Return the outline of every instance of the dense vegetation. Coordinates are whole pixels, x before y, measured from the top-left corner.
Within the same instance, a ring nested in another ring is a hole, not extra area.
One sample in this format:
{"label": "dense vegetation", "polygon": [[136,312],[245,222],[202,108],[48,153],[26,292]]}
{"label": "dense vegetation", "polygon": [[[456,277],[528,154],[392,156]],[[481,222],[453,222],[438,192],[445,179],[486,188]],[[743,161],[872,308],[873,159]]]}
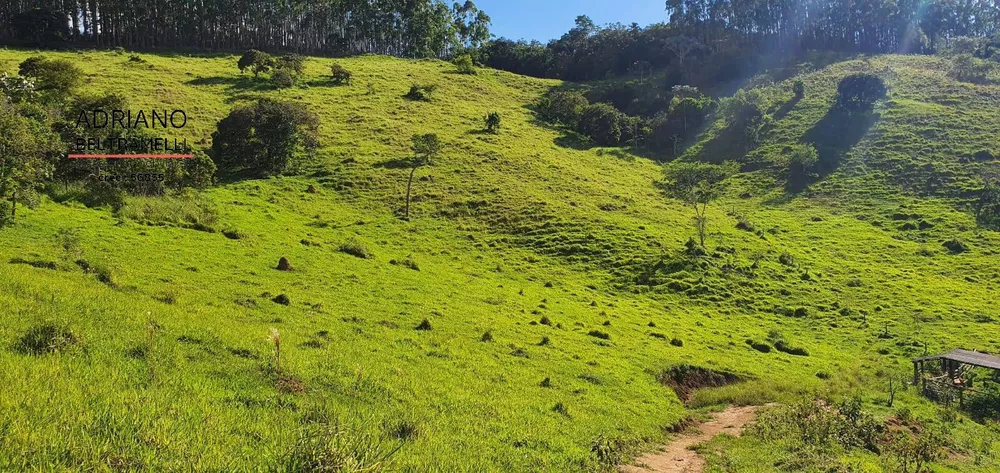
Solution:
{"label": "dense vegetation", "polygon": [[439,0],[397,1],[388,2],[342,1],[213,0],[209,1],[174,0],[157,2],[155,9],[146,3],[115,0],[59,1],[50,0],[12,1],[0,1],[0,43],[52,47],[69,45],[145,49],[180,48],[219,51],[240,51],[253,47],[259,49],[333,55],[372,53],[412,57],[434,57],[467,47],[477,47],[489,39],[490,17],[469,0],[450,6]]}
{"label": "dense vegetation", "polygon": [[1000,52],[1000,6],[995,0],[967,2],[894,0],[889,2],[870,1],[702,0],[668,0],[665,8],[670,21],[643,27],[637,24],[597,26],[587,15],[578,17],[574,29],[546,44],[501,38],[490,42],[482,53],[487,65],[527,75],[576,81],[605,79],[611,76],[636,75],[673,68],[667,79],[672,82],[703,86],[707,84],[690,81],[731,81],[757,69],[774,65],[784,56],[810,50],[856,53],[931,53],[946,49],[959,37],[990,39],[976,50],[985,58]]}

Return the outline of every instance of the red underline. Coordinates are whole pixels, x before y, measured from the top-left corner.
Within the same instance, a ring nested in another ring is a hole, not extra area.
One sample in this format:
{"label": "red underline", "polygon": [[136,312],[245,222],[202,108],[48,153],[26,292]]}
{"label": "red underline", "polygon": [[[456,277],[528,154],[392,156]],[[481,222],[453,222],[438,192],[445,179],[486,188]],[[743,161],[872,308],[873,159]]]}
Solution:
{"label": "red underline", "polygon": [[193,154],[68,154],[66,158],[73,159],[185,159],[192,158]]}

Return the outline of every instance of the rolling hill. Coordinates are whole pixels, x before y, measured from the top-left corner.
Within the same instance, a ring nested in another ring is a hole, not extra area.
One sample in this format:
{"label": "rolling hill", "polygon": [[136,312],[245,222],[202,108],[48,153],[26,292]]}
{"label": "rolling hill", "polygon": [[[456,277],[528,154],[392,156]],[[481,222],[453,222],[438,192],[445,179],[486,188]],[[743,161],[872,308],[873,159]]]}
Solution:
{"label": "rolling hill", "polygon": [[[0,469],[295,471],[326,465],[350,469],[380,463],[393,471],[574,471],[607,469],[664,440],[694,410],[715,406],[858,395],[883,418],[888,376],[907,376],[910,357],[957,347],[1000,353],[1000,314],[996,310],[1000,234],[979,229],[967,208],[969,193],[989,163],[968,159],[980,150],[1000,150],[1000,86],[962,84],[949,78],[944,58],[893,55],[847,60],[802,73],[806,97],[794,101],[790,79],[764,85],[774,119],[755,151],[731,154],[716,137],[721,124],[711,125],[680,160],[740,160],[743,166],[723,199],[709,207],[708,256],[691,258],[683,246],[694,234],[691,210],[658,189],[663,164],[621,149],[588,147],[567,132],[537,121],[530,105],[561,83],[482,68],[473,76],[456,74],[448,62],[367,56],[337,60],[354,73],[353,86],[328,85],[329,59],[309,58],[303,84],[281,92],[238,72],[235,57],[143,54],[141,63],[111,52],[43,53],[70,59],[86,72],[85,92],[123,94],[133,109],[184,109],[189,120],[183,136],[206,149],[216,124],[234,104],[264,96],[302,102],[320,116],[321,149],[299,175],[255,180],[224,179],[208,191],[129,199],[124,209],[88,208],[72,198],[73,188],[55,184],[42,203],[0,234]],[[991,438],[987,451],[1000,445],[988,428],[958,416],[945,421],[940,407],[909,390],[897,399],[926,424],[950,427],[955,442],[940,471],[996,471],[1000,459],[974,456],[973,438]],[[892,71],[889,98],[863,128],[826,121],[839,78],[863,68]],[[789,144],[830,136],[827,173],[805,193],[786,194],[781,174]],[[398,167],[415,133],[437,133],[445,144],[440,159],[417,172],[411,221],[400,219],[408,170]],[[685,405],[667,385],[673,368],[687,365],[734,374],[746,382],[695,392]],[[757,465],[764,471],[780,470],[781,446],[721,441],[728,454],[708,458],[713,466]],[[437,85],[432,102],[412,102],[402,97],[412,83]],[[843,452],[841,464],[876,467],[879,459],[870,452]],[[32,51],[0,50],[0,70],[13,71]],[[484,115],[496,111],[504,118],[500,134],[482,133]],[[280,370],[276,368],[272,328],[280,335]],[[288,257],[293,271],[276,270],[280,257]],[[965,251],[950,251],[945,242],[960,240]]]}

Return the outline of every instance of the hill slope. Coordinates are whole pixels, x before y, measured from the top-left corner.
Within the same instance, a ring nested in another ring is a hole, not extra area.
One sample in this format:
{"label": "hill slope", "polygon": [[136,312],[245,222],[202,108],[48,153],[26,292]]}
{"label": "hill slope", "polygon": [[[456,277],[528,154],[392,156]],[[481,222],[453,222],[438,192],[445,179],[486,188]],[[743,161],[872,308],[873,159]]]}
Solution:
{"label": "hill slope", "polygon": [[[803,77],[809,93],[773,126],[751,161],[765,164],[738,177],[729,197],[711,208],[710,256],[692,262],[680,251],[692,233],[689,210],[659,192],[660,164],[616,150],[566,147],[573,140],[535,121],[528,105],[557,83],[485,69],[475,76],[452,75],[449,63],[366,57],[338,61],[354,72],[353,87],[329,87],[322,78],[330,63],[316,58],[307,62],[308,86],[277,92],[238,74],[235,57],[147,56],[137,65],[114,53],[48,53],[73,59],[88,73],[86,91],[124,93],[135,109],[183,108],[189,117],[188,138],[202,146],[232,104],[262,95],[302,101],[320,115],[323,148],[305,176],[226,183],[198,195],[133,200],[118,214],[53,197],[0,233],[0,366],[0,464],[7,468],[293,469],[308,456],[310,442],[331,441],[327,463],[370,454],[377,437],[396,471],[574,471],[611,466],[639,447],[661,440],[686,414],[676,395],[657,378],[672,365],[691,364],[734,373],[754,381],[696,395],[693,405],[784,400],[812,392],[861,393],[870,400],[884,396],[878,373],[907,371],[907,356],[959,346],[999,352],[995,302],[997,234],[979,231],[951,194],[925,193],[907,183],[930,161],[967,182],[973,174],[956,157],[998,143],[1000,87],[957,85],[938,73],[940,59],[893,56],[880,58],[899,75],[880,121],[845,152],[844,164],[805,195],[786,196],[775,179],[782,147],[800,139],[826,113],[836,80],[859,61],[839,63]],[[406,173],[392,162],[408,154],[411,134],[437,132],[446,146],[439,161],[418,173],[413,221],[399,220]],[[29,334],[61,332],[68,348],[51,354],[32,354]],[[756,351],[744,341],[764,342],[773,330],[809,356]],[[413,82],[438,84],[434,102],[411,102],[401,97]],[[504,117],[500,135],[481,134],[482,117],[495,110]],[[0,70],[14,70],[29,52],[0,50]],[[281,333],[281,372],[275,372],[270,328]],[[941,241],[962,238],[971,251],[949,255]],[[61,246],[60,229],[80,229],[69,252]],[[923,413],[936,409],[910,393],[905,401]],[[96,277],[72,263],[80,258],[101,269]],[[928,221],[930,228],[901,230],[904,220]],[[274,269],[281,256],[290,258],[294,272]],[[975,467],[958,457],[948,461],[964,471]],[[737,230],[737,216],[757,231]],[[286,294],[288,305],[271,301]]]}

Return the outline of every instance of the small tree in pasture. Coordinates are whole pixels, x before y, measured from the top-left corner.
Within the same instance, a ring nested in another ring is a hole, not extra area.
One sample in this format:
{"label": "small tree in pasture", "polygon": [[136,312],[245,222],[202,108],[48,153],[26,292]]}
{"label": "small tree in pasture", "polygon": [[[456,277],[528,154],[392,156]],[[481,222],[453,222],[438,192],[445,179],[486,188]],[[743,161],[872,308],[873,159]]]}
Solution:
{"label": "small tree in pasture", "polygon": [[839,82],[835,106],[840,109],[852,113],[866,113],[871,112],[875,104],[887,95],[887,89],[883,80],[876,75],[869,73],[855,73],[845,77]]}
{"label": "small tree in pasture", "polygon": [[248,69],[254,74],[255,78],[261,73],[266,73],[274,66],[275,62],[273,58],[269,54],[253,49],[244,52],[244,55],[239,59],[238,64],[241,73]]}
{"label": "small tree in pasture", "polygon": [[343,66],[336,62],[331,64],[331,81],[336,85],[346,84],[349,85],[352,77],[352,73],[347,69]]}
{"label": "small tree in pasture", "polygon": [[404,218],[408,220],[410,207],[412,184],[415,172],[419,168],[430,163],[439,153],[441,147],[439,139],[436,134],[419,134],[412,137],[412,144],[414,155],[409,162],[410,170],[408,181],[406,199],[406,205],[404,213]]}
{"label": "small tree in pasture", "polygon": [[733,163],[728,163],[721,165],[691,162],[676,162],[665,168],[665,179],[662,186],[668,196],[680,200],[694,209],[695,213],[694,222],[701,246],[704,247],[707,235],[707,208],[710,203],[718,198],[724,190],[724,181],[737,171],[737,165]]}
{"label": "small tree in pasture", "polygon": [[476,71],[473,60],[471,56],[466,54],[455,59],[453,63],[456,67],[458,72],[462,74],[475,75]]}

